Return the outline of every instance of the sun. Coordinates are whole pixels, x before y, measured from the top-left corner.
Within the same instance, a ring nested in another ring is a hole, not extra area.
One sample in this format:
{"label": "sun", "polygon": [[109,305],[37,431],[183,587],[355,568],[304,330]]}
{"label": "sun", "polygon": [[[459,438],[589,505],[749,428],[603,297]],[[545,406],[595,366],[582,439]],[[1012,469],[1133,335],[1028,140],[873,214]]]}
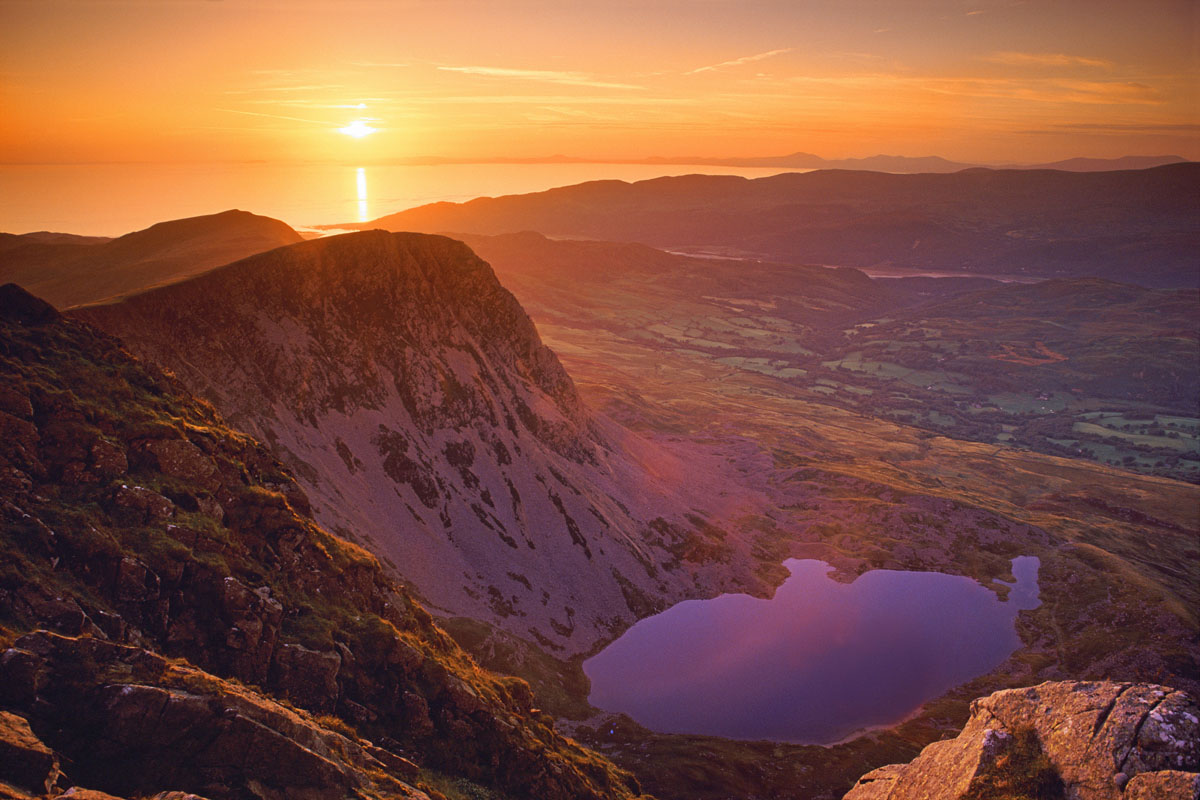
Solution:
{"label": "sun", "polygon": [[356,119],[348,125],[338,129],[338,132],[354,138],[362,138],[377,132],[378,129],[367,124],[367,120],[361,119]]}

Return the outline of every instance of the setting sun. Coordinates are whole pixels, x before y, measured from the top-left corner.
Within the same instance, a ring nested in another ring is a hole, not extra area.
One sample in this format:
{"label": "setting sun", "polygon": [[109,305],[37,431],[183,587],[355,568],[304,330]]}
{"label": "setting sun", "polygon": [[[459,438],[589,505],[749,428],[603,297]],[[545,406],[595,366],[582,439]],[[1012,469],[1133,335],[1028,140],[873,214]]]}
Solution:
{"label": "setting sun", "polygon": [[346,126],[337,130],[338,132],[354,138],[362,138],[377,132],[378,129],[367,124],[367,121],[363,119],[356,119]]}

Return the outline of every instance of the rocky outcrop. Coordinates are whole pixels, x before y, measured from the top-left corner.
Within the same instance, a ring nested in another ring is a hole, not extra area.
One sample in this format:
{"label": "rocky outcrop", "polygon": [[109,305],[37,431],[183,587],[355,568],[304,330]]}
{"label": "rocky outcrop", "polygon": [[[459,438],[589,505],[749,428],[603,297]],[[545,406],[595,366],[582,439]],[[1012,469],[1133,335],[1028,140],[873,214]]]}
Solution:
{"label": "rocky outcrop", "polygon": [[[444,237],[371,231],[306,242],[231,264],[191,280],[73,314],[116,335],[141,357],[168,367],[190,390],[212,402],[225,417],[268,444],[296,474],[320,523],[334,531],[351,531],[432,607],[448,615],[481,620],[563,656],[583,652],[669,600],[733,589],[757,581],[747,566],[705,570],[706,553],[727,551],[721,528],[689,513],[713,503],[740,512],[727,484],[716,487],[699,460],[689,462],[587,412],[559,360],[541,341],[529,317],[484,262],[463,244]],[[180,444],[142,446],[131,458],[148,458],[170,475],[206,482],[206,462]],[[703,548],[680,547],[695,539]]]}
{"label": "rocky outcrop", "polygon": [[35,736],[24,718],[12,713],[0,711],[0,780],[35,794],[41,794],[51,791],[61,774],[59,760],[56,754],[48,748]]}
{"label": "rocky outcrop", "polygon": [[[165,375],[132,359],[115,340],[76,321],[0,315],[0,425],[14,434],[0,439],[0,707],[19,715],[82,788],[124,796],[181,790],[217,800],[238,798],[421,797],[420,768],[521,798],[624,800],[638,794],[637,782],[606,760],[558,734],[534,709],[527,684],[481,671],[366,551],[327,532],[312,519],[305,494],[279,462]],[[97,451],[125,456],[94,460]]]}
{"label": "rocky outcrop", "polygon": [[972,703],[970,720],[958,737],[929,745],[910,764],[885,766],[864,775],[846,796],[846,800],[975,800],[1006,797],[1060,797],[1072,800],[1115,800],[1145,798],[1196,800],[1200,783],[1200,709],[1190,696],[1164,686],[1108,682],[1051,682],[1028,688],[1001,691]]}
{"label": "rocky outcrop", "polygon": [[[311,715],[288,708],[191,667],[174,664],[147,650],[86,638],[69,638],[41,631],[23,637],[0,657],[0,684],[10,684],[8,670],[17,664],[34,664],[37,697],[20,708],[57,746],[71,764],[70,780],[84,786],[103,786],[122,797],[182,785],[210,797],[304,798],[337,800],[353,794],[422,799],[425,794],[391,776],[382,762],[367,751],[373,746],[322,727]],[[39,781],[48,787],[56,783],[58,756],[33,736],[25,719],[7,713],[2,720],[18,720],[30,742],[24,751],[28,787]],[[16,770],[0,758],[0,774],[13,775]],[[27,680],[26,666],[18,679]]]}

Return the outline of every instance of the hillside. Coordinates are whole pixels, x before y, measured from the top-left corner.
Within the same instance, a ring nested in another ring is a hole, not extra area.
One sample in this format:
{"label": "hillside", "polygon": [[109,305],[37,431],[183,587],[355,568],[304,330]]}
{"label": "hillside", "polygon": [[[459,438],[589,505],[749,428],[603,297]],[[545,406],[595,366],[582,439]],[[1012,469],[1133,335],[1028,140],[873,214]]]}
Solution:
{"label": "hillside", "polygon": [[55,234],[5,235],[0,244],[0,282],[14,282],[61,308],[102,301],[182,279],[249,255],[300,241],[302,237],[283,222],[243,211],[231,210],[216,214],[164,222],[111,240]]}
{"label": "hillside", "polygon": [[637,182],[599,181],[532,194],[478,199],[461,204],[437,203],[342,227],[489,234],[535,231],[554,237],[637,242],[668,249],[805,264],[892,268],[911,272],[946,271],[1038,277],[1093,276],[1157,287],[1200,286],[1200,274],[1194,254],[1200,244],[1200,164],[1183,163],[1142,170],[1095,172],[972,169],[950,174],[897,175],[859,171],[828,170],[748,180],[739,177],[694,175]]}
{"label": "hillside", "polygon": [[134,352],[169,369],[234,423],[269,443],[313,499],[315,517],[330,529],[358,537],[441,614],[479,619],[564,657],[586,651],[666,601],[758,584],[743,546],[727,543],[716,526],[755,501],[753,494],[722,484],[720,460],[698,447],[655,444],[587,411],[555,355],[542,344],[531,321],[486,265],[461,243],[439,237],[375,231],[317,240],[265,254],[114,304],[77,310],[75,315],[121,337]]}
{"label": "hillside", "polygon": [[483,672],[432,623],[427,612],[384,574],[376,559],[313,522],[306,496],[287,471],[255,440],[228,427],[222,418],[163,373],[131,358],[114,339],[59,314],[15,286],[0,287],[0,523],[0,722],[3,780],[23,779],[21,798],[78,786],[126,797],[169,791],[193,792],[214,800],[251,797],[424,798],[491,787],[505,797],[628,798],[639,793],[629,776],[551,730],[524,683]]}

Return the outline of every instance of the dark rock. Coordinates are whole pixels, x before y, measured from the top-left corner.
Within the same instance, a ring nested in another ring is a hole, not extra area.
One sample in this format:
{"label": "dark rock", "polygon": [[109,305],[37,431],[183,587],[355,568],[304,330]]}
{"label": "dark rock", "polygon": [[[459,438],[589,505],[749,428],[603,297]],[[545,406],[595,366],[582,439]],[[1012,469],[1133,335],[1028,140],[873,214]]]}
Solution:
{"label": "dark rock", "polygon": [[216,464],[195,445],[184,439],[158,439],[147,442],[143,446],[154,466],[167,475],[206,486],[212,484],[217,473]]}
{"label": "dark rock", "polygon": [[342,661],[340,655],[334,652],[322,652],[309,649],[297,644],[284,644],[276,649],[272,666],[271,684],[281,690],[285,696],[304,707],[318,713],[329,713],[336,707],[339,691],[337,677]]}
{"label": "dark rock", "polygon": [[18,391],[17,386],[0,386],[0,411],[23,420],[30,420],[33,415],[33,409],[26,390]]}
{"label": "dark rock", "polygon": [[60,774],[58,757],[33,734],[28,722],[24,718],[12,713],[0,711],[0,780],[39,794],[49,792]]}
{"label": "dark rock", "polygon": [[267,586],[251,590],[235,578],[227,576],[223,582],[223,602],[224,617],[229,623],[224,639],[230,670],[240,678],[255,683],[264,683],[268,676],[271,659],[283,614],[283,606],[271,596]]}
{"label": "dark rock", "polygon": [[171,517],[175,511],[175,505],[168,499],[155,491],[139,486],[122,485],[111,494],[108,503],[114,514],[130,520],[136,524],[143,524],[162,521]]}
{"label": "dark rock", "polygon": [[16,284],[8,283],[0,287],[0,320],[27,326],[45,325],[60,319],[60,315],[52,305],[34,296]]}
{"label": "dark rock", "polygon": [[0,704],[21,708],[27,707],[33,702],[41,685],[44,660],[37,654],[17,648],[9,648],[0,655]]}
{"label": "dark rock", "polygon": [[73,787],[65,792],[56,796],[53,800],[121,800],[123,799],[110,794],[96,790],[77,787]]}
{"label": "dark rock", "polygon": [[121,559],[118,569],[116,585],[116,600],[138,602],[158,597],[160,582],[158,576],[142,563],[134,559],[126,557]]}
{"label": "dark rock", "polygon": [[420,767],[410,760],[381,747],[375,746],[370,746],[365,749],[372,757],[379,761],[390,774],[406,781],[415,781],[419,775]]}
{"label": "dark rock", "polygon": [[125,474],[128,469],[128,460],[124,449],[117,445],[104,439],[99,439],[92,446],[90,454],[90,468],[93,473],[102,478],[112,478]]}

